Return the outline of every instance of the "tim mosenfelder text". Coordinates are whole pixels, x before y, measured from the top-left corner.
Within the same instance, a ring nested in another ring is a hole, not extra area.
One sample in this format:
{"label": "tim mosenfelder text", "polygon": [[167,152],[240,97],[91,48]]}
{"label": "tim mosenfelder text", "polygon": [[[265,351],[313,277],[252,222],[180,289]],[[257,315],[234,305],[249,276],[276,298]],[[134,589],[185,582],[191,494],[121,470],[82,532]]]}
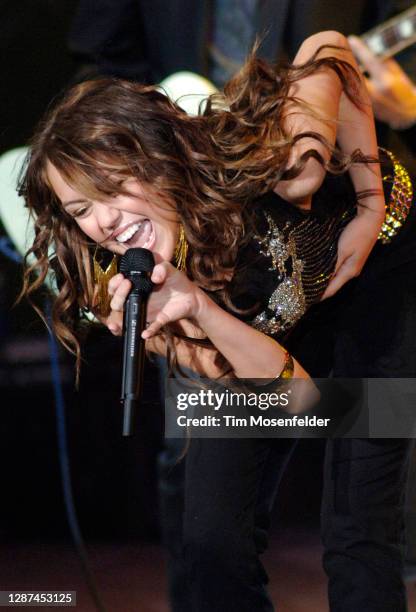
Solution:
{"label": "tim mosenfelder text", "polygon": [[268,418],[263,415],[251,415],[248,417],[237,417],[233,415],[222,415],[218,417],[207,415],[200,417],[189,417],[180,414],[177,418],[177,424],[181,427],[219,427],[223,426],[228,427],[328,427],[331,418],[321,418],[314,415],[310,416],[308,415],[302,416],[294,415],[287,417]]}

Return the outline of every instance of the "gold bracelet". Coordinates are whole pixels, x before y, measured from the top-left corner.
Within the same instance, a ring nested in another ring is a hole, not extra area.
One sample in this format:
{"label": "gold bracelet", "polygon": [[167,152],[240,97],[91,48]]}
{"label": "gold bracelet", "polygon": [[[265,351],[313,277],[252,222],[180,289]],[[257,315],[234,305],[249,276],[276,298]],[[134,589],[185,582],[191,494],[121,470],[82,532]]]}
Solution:
{"label": "gold bracelet", "polygon": [[256,389],[258,388],[264,390],[265,388],[272,387],[278,381],[282,379],[286,379],[285,380],[293,378],[294,370],[294,363],[293,358],[289,352],[285,349],[285,358],[283,368],[279,374],[275,378],[264,384],[256,385]]}
{"label": "gold bracelet", "polygon": [[280,378],[283,379],[289,379],[293,377],[294,371],[294,363],[293,358],[289,352],[285,350],[285,360],[283,368],[280,374],[275,380]]}
{"label": "gold bracelet", "polygon": [[409,174],[406,169],[396,158],[393,153],[385,149],[380,148],[390,159],[393,169],[393,176],[389,175],[383,176],[383,182],[391,182],[392,186],[389,201],[385,207],[385,218],[379,234],[378,239],[382,244],[388,244],[397,234],[404,223],[411,209],[413,193],[412,183]]}

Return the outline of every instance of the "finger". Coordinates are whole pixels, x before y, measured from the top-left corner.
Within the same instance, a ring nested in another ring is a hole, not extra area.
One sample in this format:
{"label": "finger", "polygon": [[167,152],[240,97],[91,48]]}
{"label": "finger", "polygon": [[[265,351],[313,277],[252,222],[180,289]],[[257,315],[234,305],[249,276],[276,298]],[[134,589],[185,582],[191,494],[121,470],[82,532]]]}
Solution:
{"label": "finger", "polygon": [[161,328],[169,322],[169,318],[164,312],[159,312],[154,321],[150,323],[148,327],[142,332],[141,336],[143,339],[147,339],[159,332]]}
{"label": "finger", "polygon": [[346,265],[344,264],[338,271],[336,275],[332,278],[325,291],[321,298],[321,301],[330,297],[336,294],[342,286],[354,277],[358,276],[359,272],[352,268],[351,265]]}
{"label": "finger", "polygon": [[108,284],[108,294],[113,295],[125,277],[120,273],[118,273],[111,278]]}
{"label": "finger", "polygon": [[169,268],[170,265],[169,262],[163,262],[161,263],[156,265],[153,270],[151,277],[151,281],[156,284],[160,284],[164,282],[168,276]]}
{"label": "finger", "polygon": [[336,266],[329,282],[326,289],[325,290],[320,299],[320,301],[322,301],[327,298],[332,296],[336,291],[332,292],[332,289],[339,267],[341,264],[340,260],[338,260]]}
{"label": "finger", "polygon": [[117,336],[121,336],[122,334],[122,326],[117,324],[109,324],[108,327],[109,331],[114,335]]}
{"label": "finger", "polygon": [[385,71],[384,61],[377,57],[370,48],[359,38],[355,36],[349,36],[348,39],[351,49],[356,57],[362,68],[367,71],[372,78],[381,79]]}
{"label": "finger", "polygon": [[332,277],[333,279],[337,273],[338,275],[338,273],[342,266],[346,265],[350,256],[351,256],[351,253],[343,253],[338,247],[338,254],[336,263]]}
{"label": "finger", "polygon": [[119,336],[122,334],[123,322],[123,317],[122,313],[116,312],[113,311],[109,316],[106,321],[106,325],[113,335]]}
{"label": "finger", "polygon": [[111,309],[115,311],[123,311],[124,304],[131,290],[132,283],[128,279],[124,279],[119,285],[116,290],[110,303]]}

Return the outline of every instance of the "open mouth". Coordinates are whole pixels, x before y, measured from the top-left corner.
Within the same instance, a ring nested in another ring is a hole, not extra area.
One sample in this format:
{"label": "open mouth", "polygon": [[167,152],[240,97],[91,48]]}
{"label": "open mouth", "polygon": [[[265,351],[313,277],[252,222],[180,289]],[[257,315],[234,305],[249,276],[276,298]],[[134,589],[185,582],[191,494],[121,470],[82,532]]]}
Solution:
{"label": "open mouth", "polygon": [[125,231],[118,235],[115,239],[117,242],[125,245],[129,248],[145,248],[150,249],[153,245],[155,238],[155,233],[152,222],[148,219],[143,219],[141,222],[135,223],[129,226]]}

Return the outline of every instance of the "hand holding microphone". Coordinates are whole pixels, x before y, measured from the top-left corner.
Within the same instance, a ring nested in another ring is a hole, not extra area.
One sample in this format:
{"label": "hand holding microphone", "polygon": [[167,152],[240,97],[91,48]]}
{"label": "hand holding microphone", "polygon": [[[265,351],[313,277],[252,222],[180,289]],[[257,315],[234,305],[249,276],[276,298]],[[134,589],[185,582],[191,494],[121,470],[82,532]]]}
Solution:
{"label": "hand holding microphone", "polygon": [[[207,295],[181,271],[177,270],[171,263],[164,261],[155,266],[152,253],[146,249],[129,249],[122,257],[120,265],[120,273],[113,277],[109,284],[109,291],[113,296],[111,303],[112,312],[105,322],[110,331],[116,335],[120,335],[123,327],[124,339],[122,398],[125,409],[124,414],[123,435],[131,435],[135,406],[139,398],[145,354],[144,349],[144,341],[159,333],[162,327],[168,323],[182,319],[192,319],[197,322],[200,309]],[[146,312],[150,324],[146,329]]]}

